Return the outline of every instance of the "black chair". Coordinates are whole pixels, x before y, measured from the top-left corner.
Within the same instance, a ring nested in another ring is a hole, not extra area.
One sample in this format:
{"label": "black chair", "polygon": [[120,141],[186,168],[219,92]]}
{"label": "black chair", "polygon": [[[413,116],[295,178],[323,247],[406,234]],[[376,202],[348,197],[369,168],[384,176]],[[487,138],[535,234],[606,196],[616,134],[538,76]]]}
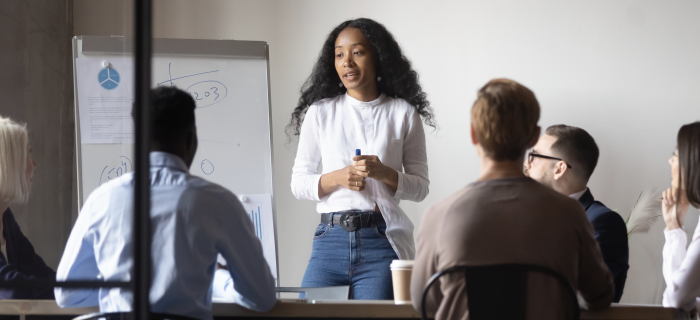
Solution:
{"label": "black chair", "polygon": [[[133,313],[123,312],[115,312],[113,313],[94,313],[80,316],[73,319],[74,320],[98,320],[102,319],[107,320],[133,320]],[[176,315],[157,313],[151,313],[150,320],[198,320],[190,317]]]}
{"label": "black chair", "polygon": [[470,320],[497,319],[524,320],[526,315],[527,279],[528,273],[537,273],[546,275],[557,280],[566,291],[570,301],[573,312],[570,316],[571,319],[580,320],[580,311],[576,293],[567,280],[555,271],[542,266],[523,264],[504,264],[500,265],[468,266],[455,266],[434,274],[428,281],[423,292],[421,303],[422,319],[427,320],[426,299],[430,288],[441,276],[457,272],[463,272],[466,280],[466,292],[468,304],[469,316]]}

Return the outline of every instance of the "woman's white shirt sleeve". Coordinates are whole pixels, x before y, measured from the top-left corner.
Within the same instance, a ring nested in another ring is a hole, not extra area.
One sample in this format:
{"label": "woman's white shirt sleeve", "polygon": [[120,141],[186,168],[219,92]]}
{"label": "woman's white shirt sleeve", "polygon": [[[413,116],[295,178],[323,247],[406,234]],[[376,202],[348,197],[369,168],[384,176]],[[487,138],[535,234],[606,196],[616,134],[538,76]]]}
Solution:
{"label": "woman's white shirt sleeve", "polygon": [[664,233],[666,241],[663,248],[663,273],[666,284],[666,288],[663,294],[662,304],[667,307],[681,308],[685,310],[692,310],[696,303],[696,299],[700,294],[700,239],[699,228],[697,228],[690,244],[686,251],[687,237],[686,232],[682,229],[678,228],[673,230],[665,230]]}
{"label": "woman's white shirt sleeve", "polygon": [[404,172],[398,171],[399,180],[397,189],[394,198],[397,199],[419,202],[425,199],[429,192],[428,165],[427,161],[426,142],[424,130],[419,114],[413,111],[409,116],[408,122],[408,132],[405,139],[403,147],[403,164]]}
{"label": "woman's white shirt sleeve", "polygon": [[318,131],[319,123],[317,117],[316,106],[312,105],[307,111],[300,131],[298,150],[293,169],[291,185],[291,189],[294,196],[300,200],[311,200],[320,201],[318,189],[321,176],[318,172],[318,168],[322,158],[319,142]]}

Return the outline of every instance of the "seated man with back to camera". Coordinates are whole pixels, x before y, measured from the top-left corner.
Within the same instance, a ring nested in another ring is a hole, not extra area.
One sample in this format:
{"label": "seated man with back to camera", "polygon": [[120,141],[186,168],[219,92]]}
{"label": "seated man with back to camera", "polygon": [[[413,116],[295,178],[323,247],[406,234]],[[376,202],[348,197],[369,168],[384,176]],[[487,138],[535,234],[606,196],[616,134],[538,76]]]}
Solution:
{"label": "seated man with back to camera", "polygon": [[[195,121],[195,101],[185,92],[174,88],[160,87],[152,91],[152,146],[150,156],[152,255],[153,273],[150,293],[151,311],[203,319],[212,319],[212,279],[214,294],[230,298],[244,307],[263,312],[272,308],[276,303],[275,283],[262,252],[262,245],[255,235],[252,223],[234,194],[220,186],[188,173],[197,148],[197,139]],[[89,196],[72,231],[57,271],[57,281],[83,280],[129,281],[132,268],[133,173],[125,175],[102,185]],[[130,291],[119,289],[69,289],[55,288],[56,302],[62,307],[83,307],[99,305],[101,312],[125,312],[131,310],[133,296]],[[217,254],[225,258],[229,270],[217,269]]]}
{"label": "seated man with back to camera", "polygon": [[[417,240],[417,251],[411,283],[411,295],[414,307],[421,309],[421,299],[426,282],[435,273],[456,266],[511,264],[528,264],[546,267],[563,276],[574,290],[578,290],[589,309],[600,309],[609,306],[613,298],[614,290],[610,273],[603,261],[591,227],[581,207],[577,202],[550,189],[525,176],[522,169],[522,163],[526,150],[534,145],[541,131],[537,124],[541,110],[533,92],[516,82],[506,79],[494,79],[480,89],[471,111],[471,139],[481,160],[481,174],[479,179],[428,209],[423,218]],[[469,319],[464,273],[455,273],[441,278],[428,293],[426,308],[428,312],[436,312],[436,319]],[[531,273],[528,278],[526,319],[565,319],[567,295],[563,289],[556,291],[555,280]],[[508,301],[503,301],[504,308],[509,308]]]}
{"label": "seated man with back to camera", "polygon": [[563,125],[555,125],[549,127],[526,158],[525,167],[526,175],[562,194],[578,200],[586,211],[587,218],[593,227],[596,239],[600,247],[605,262],[612,274],[615,287],[615,296],[612,302],[620,302],[627,276],[629,255],[627,229],[624,221],[619,214],[609,209],[599,201],[595,201],[587,184],[597,164],[599,156],[599,149],[593,137],[581,128]]}

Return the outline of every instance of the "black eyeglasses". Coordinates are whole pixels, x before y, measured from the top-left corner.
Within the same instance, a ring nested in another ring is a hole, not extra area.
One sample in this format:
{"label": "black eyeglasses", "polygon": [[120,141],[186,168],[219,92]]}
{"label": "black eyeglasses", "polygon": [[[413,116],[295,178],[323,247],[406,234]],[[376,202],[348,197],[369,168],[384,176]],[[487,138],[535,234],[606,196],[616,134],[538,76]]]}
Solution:
{"label": "black eyeglasses", "polygon": [[553,160],[562,161],[566,164],[569,169],[573,169],[574,168],[563,160],[564,159],[552,157],[539,154],[531,152],[529,152],[528,155],[528,164],[531,164],[534,158],[536,157],[540,158]]}

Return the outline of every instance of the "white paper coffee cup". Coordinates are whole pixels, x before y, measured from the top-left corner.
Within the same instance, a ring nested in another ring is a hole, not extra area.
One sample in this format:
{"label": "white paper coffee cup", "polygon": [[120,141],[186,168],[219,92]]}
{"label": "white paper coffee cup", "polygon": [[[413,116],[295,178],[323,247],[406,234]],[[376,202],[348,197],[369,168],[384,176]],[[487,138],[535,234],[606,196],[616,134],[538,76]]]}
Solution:
{"label": "white paper coffee cup", "polygon": [[408,304],[412,304],[410,291],[412,271],[414,263],[414,260],[393,260],[390,266],[391,271],[395,304],[399,305]]}

